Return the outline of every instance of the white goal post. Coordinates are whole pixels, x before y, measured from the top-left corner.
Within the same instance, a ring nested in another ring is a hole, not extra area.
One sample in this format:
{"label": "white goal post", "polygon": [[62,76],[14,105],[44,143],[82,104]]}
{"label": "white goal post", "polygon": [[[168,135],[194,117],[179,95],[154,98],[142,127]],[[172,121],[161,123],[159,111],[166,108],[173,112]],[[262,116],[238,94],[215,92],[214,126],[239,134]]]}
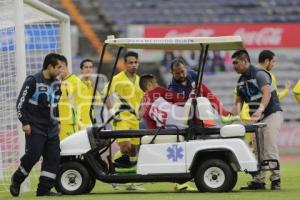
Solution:
{"label": "white goal post", "polygon": [[37,0],[0,0],[0,112],[0,169],[0,193],[8,190],[11,175],[18,165],[20,156],[24,154],[24,134],[21,130],[21,126],[17,119],[15,106],[18,93],[27,75],[33,74],[42,69],[42,63],[45,55],[51,52],[61,53],[67,57],[70,69],[71,67],[70,21],[69,16]]}

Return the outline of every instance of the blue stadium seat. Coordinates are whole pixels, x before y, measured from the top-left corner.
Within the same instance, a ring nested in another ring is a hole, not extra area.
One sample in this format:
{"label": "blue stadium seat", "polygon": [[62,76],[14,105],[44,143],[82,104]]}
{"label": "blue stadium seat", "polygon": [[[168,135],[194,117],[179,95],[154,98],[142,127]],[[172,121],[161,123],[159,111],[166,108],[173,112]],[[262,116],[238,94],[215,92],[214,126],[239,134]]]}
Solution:
{"label": "blue stadium seat", "polygon": [[[101,7],[101,12],[105,14],[109,19],[115,23],[117,28],[127,26],[129,24],[178,24],[201,23],[238,23],[287,22],[296,22],[300,21],[300,0],[272,0],[268,1],[252,0],[235,0],[237,1],[227,0],[201,1],[197,0],[154,0],[150,1],[136,0],[113,0],[109,1],[105,0],[98,0]],[[127,29],[122,28],[123,31]]]}

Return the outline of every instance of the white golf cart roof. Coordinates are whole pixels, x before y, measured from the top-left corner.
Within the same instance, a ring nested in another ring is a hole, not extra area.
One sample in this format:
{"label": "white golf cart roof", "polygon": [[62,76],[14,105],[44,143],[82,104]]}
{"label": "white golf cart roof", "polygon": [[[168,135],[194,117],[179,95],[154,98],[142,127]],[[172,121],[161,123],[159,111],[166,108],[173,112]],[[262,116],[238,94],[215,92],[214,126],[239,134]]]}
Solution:
{"label": "white golf cart roof", "polygon": [[231,36],[209,37],[188,37],[166,38],[116,38],[113,36],[108,36],[105,42],[108,46],[113,47],[121,47],[135,49],[154,49],[177,50],[200,50],[201,48],[200,44],[209,45],[209,50],[235,50],[244,49],[241,37],[239,36]]}

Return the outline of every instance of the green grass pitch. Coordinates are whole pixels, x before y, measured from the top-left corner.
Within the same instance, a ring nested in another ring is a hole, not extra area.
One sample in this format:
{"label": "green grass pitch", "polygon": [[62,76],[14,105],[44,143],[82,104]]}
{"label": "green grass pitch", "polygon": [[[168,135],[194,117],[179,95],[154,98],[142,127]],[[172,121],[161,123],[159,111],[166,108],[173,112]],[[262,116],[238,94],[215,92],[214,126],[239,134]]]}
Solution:
{"label": "green grass pitch", "polygon": [[[146,183],[142,185],[145,189],[145,191],[126,191],[124,187],[121,186],[119,191],[115,191],[110,184],[106,184],[99,181],[97,183],[91,194],[85,195],[72,196],[50,197],[43,197],[43,199],[79,200],[121,200],[133,199],[140,200],[152,199],[167,200],[187,199],[188,200],[211,200],[215,199],[220,200],[249,200],[296,200],[300,199],[300,162],[285,162],[281,164],[282,182],[282,191],[274,191],[270,190],[270,182],[267,180],[267,189],[263,191],[239,191],[240,186],[245,186],[246,182],[251,180],[250,175],[243,173],[239,173],[238,183],[232,192],[226,193],[209,193],[187,192],[174,192],[174,183]],[[36,199],[35,192],[37,182],[37,178],[31,178],[32,192],[21,193],[18,199],[27,200]],[[0,200],[15,199],[9,193],[7,188],[5,192],[0,192]],[[193,181],[190,185],[194,185]],[[4,184],[8,185],[9,183]]]}

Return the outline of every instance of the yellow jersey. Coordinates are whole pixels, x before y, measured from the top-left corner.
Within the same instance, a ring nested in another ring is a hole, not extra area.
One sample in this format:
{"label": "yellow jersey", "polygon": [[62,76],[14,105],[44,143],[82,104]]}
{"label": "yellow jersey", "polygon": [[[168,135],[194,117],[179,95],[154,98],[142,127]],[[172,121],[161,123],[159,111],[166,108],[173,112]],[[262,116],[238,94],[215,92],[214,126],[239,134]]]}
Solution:
{"label": "yellow jersey", "polygon": [[[92,122],[90,116],[90,109],[93,96],[94,89],[94,85],[92,81],[90,80],[84,81],[86,80],[81,80],[84,86],[85,94],[87,94],[83,97],[85,101],[84,101],[85,103],[84,104],[80,104],[78,111],[78,115],[80,116],[80,127],[83,128],[84,128],[92,124]],[[94,103],[99,103],[101,102],[101,98],[99,93],[100,92],[96,91],[96,96]],[[93,115],[94,117],[94,112]]]}
{"label": "yellow jersey", "polygon": [[293,89],[294,95],[296,100],[300,105],[300,78],[297,83]]}
{"label": "yellow jersey", "polygon": [[278,90],[277,80],[276,79],[275,75],[269,72],[270,73],[272,78],[272,82],[274,83],[275,89],[277,93],[277,95],[279,99],[280,100],[282,100],[286,95],[287,97],[287,95],[289,91],[290,90],[286,88],[281,91]]}
{"label": "yellow jersey", "polygon": [[[118,99],[124,99],[131,107],[131,108],[135,110],[135,113],[138,113],[138,111],[141,101],[143,97],[144,93],[140,88],[139,85],[140,78],[137,74],[133,83],[127,76],[124,70],[118,74],[114,76],[111,85],[108,95],[110,96],[114,93],[120,98]],[[137,116],[132,114],[132,113],[125,111],[126,112],[121,112],[120,115],[121,120],[130,123],[139,123]],[[102,92],[102,96],[106,95],[108,85],[106,85]],[[122,101],[120,100],[115,106],[117,109],[118,105],[122,104]]]}
{"label": "yellow jersey", "polygon": [[61,95],[58,107],[59,107],[59,115],[60,123],[62,124],[66,124],[70,125],[79,126],[79,124],[80,116],[78,116],[77,111],[79,107],[80,104],[84,104],[84,99],[83,97],[85,96],[84,91],[84,86],[81,80],[76,75],[72,74],[70,74],[62,80],[61,87]]}

